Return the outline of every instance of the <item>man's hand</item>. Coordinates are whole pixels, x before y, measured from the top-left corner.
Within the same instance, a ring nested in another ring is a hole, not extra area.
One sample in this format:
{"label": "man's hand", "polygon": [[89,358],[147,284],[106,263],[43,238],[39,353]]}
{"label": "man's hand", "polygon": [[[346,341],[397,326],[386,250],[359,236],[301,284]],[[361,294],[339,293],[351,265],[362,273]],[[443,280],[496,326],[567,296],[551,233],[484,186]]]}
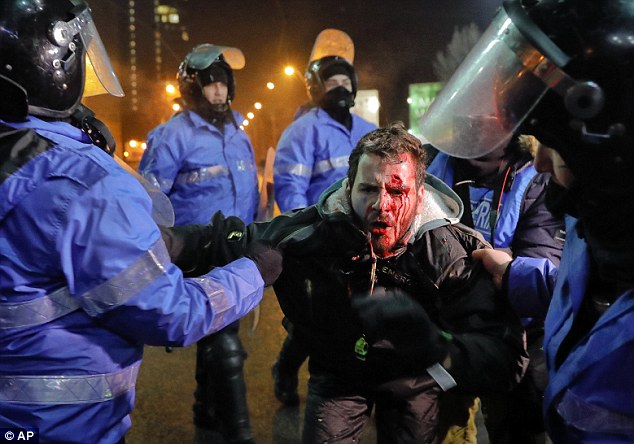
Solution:
{"label": "man's hand", "polygon": [[473,251],[472,255],[473,259],[481,261],[485,269],[492,275],[493,283],[498,290],[502,289],[503,278],[509,265],[513,259],[511,255],[507,251],[498,249],[487,248]]}
{"label": "man's hand", "polygon": [[271,246],[270,244],[262,241],[253,241],[248,246],[245,255],[247,257],[254,261],[265,283],[265,286],[271,286],[277,279],[282,271],[283,257],[280,250]]}
{"label": "man's hand", "polygon": [[388,290],[382,295],[376,295],[352,298],[352,307],[360,320],[369,343],[379,339],[386,339],[393,344],[396,354],[404,359],[411,359],[422,364],[423,369],[437,362],[443,362],[448,355],[451,338],[451,334],[441,331],[431,320],[423,307],[404,292],[398,289]]}

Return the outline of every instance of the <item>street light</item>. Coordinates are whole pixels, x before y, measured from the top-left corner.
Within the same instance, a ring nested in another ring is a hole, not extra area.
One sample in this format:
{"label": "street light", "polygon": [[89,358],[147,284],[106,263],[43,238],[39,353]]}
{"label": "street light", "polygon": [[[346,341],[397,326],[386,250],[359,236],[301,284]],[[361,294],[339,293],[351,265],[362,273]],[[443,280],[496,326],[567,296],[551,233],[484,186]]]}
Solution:
{"label": "street light", "polygon": [[174,85],[170,83],[168,83],[165,88],[166,92],[170,95],[174,95],[176,93],[176,89]]}
{"label": "street light", "polygon": [[288,76],[292,76],[295,72],[295,69],[291,66],[286,66],[284,69],[284,73]]}

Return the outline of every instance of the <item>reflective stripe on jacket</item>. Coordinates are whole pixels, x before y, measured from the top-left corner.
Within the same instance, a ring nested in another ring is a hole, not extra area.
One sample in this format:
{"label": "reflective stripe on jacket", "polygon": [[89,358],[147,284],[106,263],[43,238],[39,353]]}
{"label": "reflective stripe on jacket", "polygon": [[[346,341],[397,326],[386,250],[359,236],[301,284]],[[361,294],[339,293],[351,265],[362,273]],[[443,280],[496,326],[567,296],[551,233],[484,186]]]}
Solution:
{"label": "reflective stripe on jacket", "polygon": [[346,176],[348,168],[348,157],[360,138],[377,127],[352,113],[352,126],[351,131],[330,117],[323,109],[316,107],[309,110],[286,128],[278,142],[274,165],[274,178],[275,196],[278,206],[282,212],[315,204],[323,191],[338,180]]}
{"label": "reflective stripe on jacket", "polygon": [[554,443],[634,443],[634,290],[630,290],[618,298],[601,316],[591,330],[574,345],[560,367],[556,366],[557,355],[564,340],[570,332],[575,316],[579,311],[587,291],[590,261],[587,244],[577,236],[575,221],[571,219],[566,228],[567,235],[560,270],[545,325],[544,347],[546,354],[550,380],[544,398],[544,409],[548,431]]}
{"label": "reflective stripe on jacket", "polygon": [[[134,384],[144,345],[187,345],[239,319],[262,300],[263,283],[255,265],[250,259],[242,259],[195,279],[184,279],[179,269],[169,261],[159,229],[151,218],[151,201],[142,186],[102,151],[91,145],[79,130],[63,122],[45,122],[32,117],[26,122],[10,126],[32,129],[51,142],[49,149],[39,153],[18,168],[0,184],[0,377],[0,423],[5,427],[40,428],[40,442],[118,443],[130,426],[129,416],[134,402]],[[22,145],[4,146],[0,137],[0,150],[25,149]]]}

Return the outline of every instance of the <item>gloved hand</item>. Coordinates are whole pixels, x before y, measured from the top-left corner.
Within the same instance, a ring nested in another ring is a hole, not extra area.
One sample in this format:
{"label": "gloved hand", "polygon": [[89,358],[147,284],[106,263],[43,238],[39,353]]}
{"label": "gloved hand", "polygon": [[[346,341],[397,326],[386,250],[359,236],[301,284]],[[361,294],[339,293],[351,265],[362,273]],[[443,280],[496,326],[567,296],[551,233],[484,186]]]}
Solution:
{"label": "gloved hand", "polygon": [[222,266],[239,258],[244,256],[246,248],[246,228],[244,223],[240,218],[233,216],[225,217],[221,211],[217,211],[212,217],[211,223],[207,226],[210,244],[206,245],[206,258],[209,264],[216,266]]}
{"label": "gloved hand", "polygon": [[254,241],[249,243],[245,256],[254,261],[265,283],[265,286],[271,286],[277,279],[282,271],[283,256],[280,250],[273,247],[270,243],[262,241]]}
{"label": "gloved hand", "polygon": [[246,249],[246,231],[245,226],[241,219],[233,216],[225,218],[219,210],[212,218],[211,225],[197,224],[173,227],[159,227],[171,259],[187,276],[199,276],[208,272],[212,267],[224,265],[243,256]]}
{"label": "gloved hand", "polygon": [[439,329],[429,317],[423,307],[410,296],[401,290],[397,289],[390,289],[378,295],[355,297],[352,301],[352,307],[361,322],[367,339],[370,344],[379,339],[385,339],[392,343],[397,356],[420,363],[424,369],[437,362],[443,362],[449,353],[451,338],[450,334]]}

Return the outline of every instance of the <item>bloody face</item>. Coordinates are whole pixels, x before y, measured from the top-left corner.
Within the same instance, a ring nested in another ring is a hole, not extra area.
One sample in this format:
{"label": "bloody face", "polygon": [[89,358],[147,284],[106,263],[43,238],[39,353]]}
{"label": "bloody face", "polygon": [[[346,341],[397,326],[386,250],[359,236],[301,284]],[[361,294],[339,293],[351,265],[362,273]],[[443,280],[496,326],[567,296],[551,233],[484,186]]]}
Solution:
{"label": "bloody face", "polygon": [[416,216],[422,210],[423,186],[416,187],[414,160],[410,154],[401,154],[396,161],[385,159],[373,154],[363,154],[360,158],[356,177],[350,193],[352,208],[360,223],[363,230],[371,235],[372,248],[378,257],[388,257],[396,252],[400,246],[406,244],[412,234],[410,229]]}

